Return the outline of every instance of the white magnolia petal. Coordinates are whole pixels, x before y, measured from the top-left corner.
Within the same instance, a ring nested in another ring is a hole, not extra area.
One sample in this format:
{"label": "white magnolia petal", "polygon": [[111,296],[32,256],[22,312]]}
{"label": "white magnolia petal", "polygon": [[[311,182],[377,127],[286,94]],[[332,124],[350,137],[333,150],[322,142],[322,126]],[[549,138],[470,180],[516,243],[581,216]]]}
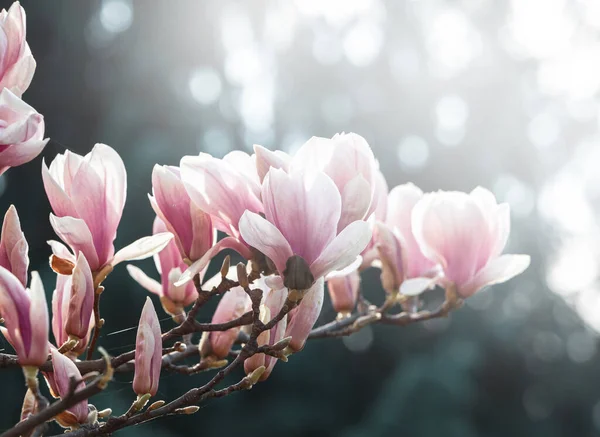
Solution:
{"label": "white magnolia petal", "polygon": [[506,254],[492,260],[482,269],[477,273],[473,279],[458,289],[458,293],[465,299],[484,287],[504,282],[520,274],[527,269],[530,264],[530,256],[521,254],[516,255],[512,254]]}
{"label": "white magnolia petal", "polygon": [[173,238],[173,234],[169,232],[164,232],[157,234],[141,238],[118,251],[111,262],[111,265],[114,266],[124,261],[141,260],[150,257],[164,249]]}
{"label": "white magnolia petal", "polygon": [[161,283],[151,278],[144,273],[139,267],[132,265],[127,265],[127,270],[131,277],[140,285],[147,290],[157,295],[161,296],[163,295]]}
{"label": "white magnolia petal", "polygon": [[419,295],[423,292],[434,287],[437,281],[437,278],[418,277],[405,280],[401,285],[400,290],[400,294],[407,296],[415,296]]}

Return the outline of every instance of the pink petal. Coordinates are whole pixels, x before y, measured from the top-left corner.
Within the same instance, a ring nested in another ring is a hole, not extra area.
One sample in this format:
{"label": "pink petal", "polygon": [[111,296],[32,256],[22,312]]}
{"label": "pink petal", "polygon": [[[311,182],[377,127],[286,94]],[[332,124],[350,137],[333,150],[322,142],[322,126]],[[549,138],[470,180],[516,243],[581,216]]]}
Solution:
{"label": "pink petal", "polygon": [[294,351],[298,351],[302,349],[311,330],[318,318],[322,307],[324,294],[324,281],[322,277],[313,284],[300,303],[290,316],[286,332],[286,336],[292,337],[289,347]]}
{"label": "pink petal", "polygon": [[64,242],[68,244],[75,253],[83,252],[90,265],[91,271],[95,271],[101,267],[96,253],[92,236],[86,224],[83,220],[71,217],[58,217],[50,213],[50,222],[55,232]]}
{"label": "pink petal", "polygon": [[372,232],[367,222],[361,221],[355,221],[342,230],[325,249],[317,259],[311,264],[310,268],[315,279],[323,276],[332,271],[342,269],[351,264],[367,245],[371,237]]}
{"label": "pink petal", "polygon": [[[40,366],[46,362],[48,354],[48,345],[49,321],[46,297],[42,282],[38,273],[34,271],[31,275],[30,293],[31,305],[30,307],[29,318],[31,322],[31,344],[28,356],[28,364]],[[25,364],[23,361],[21,364]]]}
{"label": "pink petal", "polygon": [[439,278],[417,277],[416,278],[406,279],[401,285],[400,289],[400,293],[406,296],[416,296],[427,290],[433,288],[436,284]]}
{"label": "pink petal", "polygon": [[288,242],[279,230],[274,225],[257,214],[247,211],[243,215],[240,221],[240,231],[244,239],[248,244],[261,252],[273,261],[279,272],[282,273],[285,269],[287,260],[294,254]]}
{"label": "pink petal", "polygon": [[262,146],[254,144],[254,149],[256,156],[256,168],[261,184],[270,168],[281,169],[288,172],[291,160],[290,156],[284,152],[280,151],[271,151]]}
{"label": "pink petal", "polygon": [[75,336],[83,340],[88,333],[92,313],[95,294],[94,282],[91,270],[84,255],[80,252],[78,256],[77,262],[71,276],[71,290],[68,311],[68,316],[65,325],[65,330],[67,334]]}
{"label": "pink petal", "polygon": [[353,221],[364,219],[371,203],[371,185],[366,181],[362,175],[358,174],[345,185],[342,191],[342,203],[341,216],[337,227],[338,233]]}
{"label": "pink petal", "polygon": [[360,286],[360,277],[359,272],[355,271],[347,275],[328,278],[327,283],[329,294],[331,298],[333,307],[338,313],[343,312],[350,313],[354,310]]}
{"label": "pink petal", "polygon": [[133,384],[133,391],[140,396],[148,393],[153,396],[157,393],[162,362],[162,343],[160,326],[157,315],[151,300],[147,297],[141,315],[136,338],[135,363],[135,370]]}
{"label": "pink petal", "polygon": [[270,169],[264,181],[262,192],[262,197],[266,219],[277,227],[295,254],[300,256],[310,264],[314,261],[328,244],[332,241],[336,234],[341,211],[341,198],[337,189],[329,177],[320,171],[311,176],[300,173],[294,173],[289,175],[280,169]]}
{"label": "pink petal", "polygon": [[162,289],[162,285],[157,281],[149,277],[139,268],[133,265],[127,265],[127,270],[131,277],[139,284],[144,288],[154,294],[161,296],[163,295]]}
{"label": "pink petal", "polygon": [[527,269],[530,264],[530,255],[511,255],[507,254],[491,260],[485,267],[478,272],[472,280],[465,284],[458,287],[458,292],[463,298],[467,298],[479,290],[487,286],[502,283],[520,274]]}
{"label": "pink petal", "polygon": [[[69,393],[71,377],[77,380],[81,380],[82,378],[80,371],[72,360],[58,352],[56,349],[52,349],[51,354],[52,354],[53,372],[52,379],[58,392],[57,394],[62,397],[66,396]],[[68,409],[71,413],[75,415],[77,421],[82,424],[87,421],[88,411],[88,404],[87,399],[76,404]],[[76,386],[78,390],[84,387],[86,383],[82,382]]]}
{"label": "pink petal", "polygon": [[[56,215],[60,217],[67,216],[77,216],[77,214],[71,200],[67,194],[63,189],[61,184],[54,178],[43,160],[42,165],[42,177],[46,193],[50,202],[52,209]],[[57,157],[53,162],[53,164],[57,163],[61,160],[58,155]]]}
{"label": "pink petal", "polygon": [[27,283],[27,274],[29,262],[28,253],[28,245],[24,235],[21,229],[20,221],[15,207],[11,204],[5,215],[2,230],[0,244],[0,264],[12,272],[21,282],[25,287]]}

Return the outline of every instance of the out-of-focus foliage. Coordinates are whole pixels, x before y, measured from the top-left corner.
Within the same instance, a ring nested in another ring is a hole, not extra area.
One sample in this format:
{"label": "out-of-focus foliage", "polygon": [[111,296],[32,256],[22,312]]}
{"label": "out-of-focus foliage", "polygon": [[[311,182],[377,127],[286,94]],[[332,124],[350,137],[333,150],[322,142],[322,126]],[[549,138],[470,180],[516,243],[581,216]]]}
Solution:
{"label": "out-of-focus foliage", "polygon": [[[24,98],[45,117],[50,142],[43,153],[47,161],[67,147],[83,155],[98,141],[112,145],[123,157],[128,169],[128,198],[116,246],[150,233],[154,216],[147,199],[153,163],[176,164],[183,155],[205,151],[220,157],[234,149],[250,150],[253,143],[290,151],[312,135],[330,136],[339,131],[358,131],[371,145],[391,186],[411,180],[425,190],[488,187],[511,205],[513,230],[507,252],[532,254],[533,267],[517,279],[474,296],[450,318],[403,329],[377,326],[344,340],[317,340],[275,370],[271,378],[251,391],[210,403],[194,416],[173,418],[118,432],[121,436],[152,435],[208,435],[371,436],[591,436],[600,431],[600,384],[596,383],[600,364],[597,343],[600,321],[599,256],[600,248],[599,173],[600,8],[595,0],[446,0],[338,0],[254,1],[65,0],[46,2],[22,0],[27,13],[28,40],[39,67]],[[0,177],[0,212],[16,204],[29,242],[32,269],[41,270],[49,294],[52,278],[46,261],[50,251],[45,241],[54,237],[47,219],[50,209],[42,187],[39,158]],[[123,266],[109,277],[101,314],[108,321],[99,342],[114,355],[132,348],[145,291],[128,277]],[[7,428],[18,415],[24,388],[18,369],[1,374],[2,393],[0,429]],[[126,410],[133,398],[129,376],[119,376],[110,389],[93,400],[100,408],[110,405],[116,413]],[[164,373],[158,396],[170,400],[209,376],[186,377]],[[366,273],[363,283],[369,299],[382,299],[375,270]],[[320,320],[329,321],[336,316],[327,301]]]}

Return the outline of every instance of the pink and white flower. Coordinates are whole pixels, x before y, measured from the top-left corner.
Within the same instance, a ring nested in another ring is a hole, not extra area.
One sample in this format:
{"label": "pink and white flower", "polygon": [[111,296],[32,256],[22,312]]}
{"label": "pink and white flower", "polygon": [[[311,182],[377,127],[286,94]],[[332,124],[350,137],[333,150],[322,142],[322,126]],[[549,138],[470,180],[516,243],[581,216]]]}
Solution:
{"label": "pink and white flower", "polygon": [[167,227],[165,229],[174,234],[174,241],[181,254],[182,258],[187,259],[191,262],[198,260],[212,247],[216,237],[210,215],[202,211],[190,198],[181,179],[181,170],[177,167],[155,165],[152,175],[153,196],[149,196],[153,209]]}
{"label": "pink and white flower", "polygon": [[459,297],[467,298],[486,286],[504,282],[523,272],[531,264],[529,255],[502,254],[507,242],[510,231],[510,213],[508,204],[498,204],[493,194],[484,188],[478,187],[469,194],[460,192],[438,192],[427,194],[417,203],[412,213],[412,225],[415,238],[423,254],[428,258],[441,266],[445,276],[445,281],[455,287]]}
{"label": "pink and white flower", "polygon": [[89,333],[93,324],[92,316],[95,290],[92,273],[83,253],[80,253],[71,275],[57,275],[56,288],[53,295],[52,304],[52,328],[57,346],[60,347],[70,339],[77,340],[75,347],[69,352],[76,356],[85,351],[89,338]]}
{"label": "pink and white flower", "polygon": [[[55,349],[52,349],[51,353],[53,369],[53,372],[47,372],[44,375],[53,395],[56,397],[62,398],[70,394],[71,386],[71,378],[81,381],[76,388],[81,389],[85,387],[80,371],[72,360]],[[64,428],[71,428],[76,427],[87,422],[88,418],[88,400],[83,400],[55,416],[55,420]]]}
{"label": "pink and white flower", "polygon": [[327,285],[333,308],[340,314],[351,314],[356,304],[361,280],[359,271],[355,270],[345,275],[333,275],[328,278]]}
{"label": "pink and white flower", "polygon": [[21,366],[39,367],[46,362],[49,353],[48,330],[48,312],[44,289],[40,276],[37,272],[32,272],[30,290],[26,289],[16,276],[3,267],[0,267],[0,316],[4,318],[4,327],[0,327],[0,331],[14,348]]}
{"label": "pink and white flower", "polygon": [[292,310],[288,315],[288,323],[285,335],[292,337],[288,347],[295,352],[300,351],[304,346],[309,335],[321,312],[324,296],[324,280],[320,277],[307,292],[297,307]]}
{"label": "pink and white flower", "polygon": [[44,138],[44,117],[7,88],[0,90],[0,175],[11,167],[19,166],[32,160],[39,155],[49,140]]}
{"label": "pink and white flower", "polygon": [[26,15],[24,10],[16,0],[7,11],[4,8],[0,13],[0,89],[5,88],[9,89],[14,93],[19,96],[29,87],[36,68],[36,64],[26,39]]}
{"label": "pink and white flower", "polygon": [[[173,234],[167,233],[142,238],[115,253],[113,243],[122,214],[126,197],[126,172],[123,162],[117,152],[107,145],[97,144],[86,157],[67,151],[56,156],[49,168],[43,162],[42,175],[45,188],[54,213],[50,215],[50,222],[57,235],[68,245],[76,255],[71,257],[71,262],[80,252],[84,254],[93,272],[97,272],[108,264],[113,266],[123,261],[147,258],[165,247],[172,238]],[[53,251],[58,246],[53,245]],[[60,250],[63,256],[65,251]]]}
{"label": "pink and white flower", "polygon": [[[271,168],[264,179],[262,187],[262,198],[264,206],[264,218],[252,211],[246,211],[240,221],[240,231],[243,238],[247,243],[261,252],[273,262],[278,272],[283,278],[283,283],[291,289],[295,286],[286,282],[286,265],[293,256],[302,258],[308,267],[314,281],[335,270],[339,270],[352,264],[371,238],[371,231],[366,221],[358,220],[347,225],[341,232],[337,232],[341,211],[341,197],[337,188],[329,176],[320,171],[308,176],[298,171],[287,174],[284,170]],[[305,289],[310,288],[311,282]]]}
{"label": "pink and white flower", "polygon": [[260,193],[259,179],[255,169],[254,158],[242,152],[230,152],[221,160],[204,153],[197,156],[187,156],[181,159],[181,178],[191,199],[199,209],[210,215],[214,226],[229,236],[215,244],[183,274],[178,284],[182,284],[190,280],[207,266],[211,259],[223,249],[233,249],[247,259],[252,259],[252,252],[240,234],[239,223],[241,216],[247,211],[258,213],[262,212],[262,205],[259,197]]}
{"label": "pink and white flower", "polygon": [[382,267],[382,283],[385,289],[391,292],[400,291],[404,294],[410,295],[416,292],[421,292],[423,285],[433,286],[437,275],[436,264],[423,254],[414,236],[413,231],[412,213],[415,206],[423,196],[423,192],[412,183],[397,186],[390,191],[387,201],[387,210],[385,223],[378,222],[376,226],[375,239],[378,248]]}
{"label": "pink and white flower", "polygon": [[153,397],[157,392],[159,384],[160,374],[162,363],[162,342],[160,325],[153,305],[151,299],[147,297],[141,315],[136,338],[135,361],[135,370],[133,382],[133,390],[139,397],[149,393]]}
{"label": "pink and white flower", "polygon": [[0,265],[8,270],[16,276],[24,287],[27,285],[27,273],[29,264],[28,251],[28,244],[22,231],[18,214],[14,205],[11,205],[7,211],[4,218],[0,239]]}

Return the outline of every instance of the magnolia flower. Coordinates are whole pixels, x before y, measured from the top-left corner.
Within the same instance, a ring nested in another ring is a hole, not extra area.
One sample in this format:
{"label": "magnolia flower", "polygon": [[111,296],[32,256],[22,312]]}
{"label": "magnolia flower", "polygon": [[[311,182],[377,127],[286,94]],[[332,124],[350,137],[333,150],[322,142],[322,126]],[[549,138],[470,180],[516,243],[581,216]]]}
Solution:
{"label": "magnolia flower", "polygon": [[361,280],[358,271],[355,270],[345,275],[335,275],[328,278],[327,283],[329,294],[331,298],[333,307],[339,314],[350,314],[354,309],[358,295]]}
{"label": "magnolia flower", "polygon": [[36,63],[31,53],[29,46],[26,41],[26,16],[24,10],[18,1],[12,4],[7,12],[4,8],[0,13],[0,33],[2,40],[2,44],[0,44],[0,89],[7,88],[19,96],[29,87],[36,68]]}
{"label": "magnolia flower", "polygon": [[390,191],[387,201],[387,211],[385,223],[377,223],[375,237],[382,265],[382,284],[385,289],[391,292],[396,292],[400,289],[403,294],[410,295],[421,291],[424,284],[435,285],[435,263],[423,254],[413,234],[413,228],[412,215],[414,207],[423,196],[423,192],[411,182],[394,188]]}
{"label": "magnolia flower", "polygon": [[[240,229],[242,237],[247,243],[261,252],[273,262],[286,287],[293,289],[308,289],[315,281],[332,271],[344,268],[354,262],[359,254],[366,246],[372,234],[367,223],[361,220],[350,223],[338,235],[337,231],[341,210],[341,197],[333,181],[321,171],[308,176],[298,172],[287,173],[280,169],[271,168],[265,177],[262,187],[262,197],[264,205],[265,218],[251,211],[246,211],[240,221]],[[297,266],[305,277],[296,282]]]}
{"label": "magnolia flower", "polygon": [[259,180],[255,170],[254,158],[242,152],[230,152],[221,160],[204,153],[197,156],[184,156],[181,161],[181,178],[190,197],[199,209],[210,215],[214,226],[229,236],[219,241],[198,260],[194,262],[182,276],[178,284],[186,283],[206,267],[212,258],[223,249],[232,249],[236,251],[246,259],[251,259],[253,255],[248,246],[240,237],[239,220],[246,210],[256,213],[262,212]]}
{"label": "magnolia flower", "polygon": [[[221,324],[238,318],[251,309],[251,301],[245,290],[241,287],[234,287],[221,298],[212,318],[211,324]],[[203,333],[203,338],[201,342],[200,350],[202,357],[213,356],[218,359],[222,359],[227,357],[240,332],[241,327],[237,327],[224,331],[207,332]],[[253,286],[257,286],[259,282],[257,281]]]}
{"label": "magnolia flower", "polygon": [[24,287],[27,285],[27,274],[29,262],[28,253],[28,244],[21,229],[19,217],[15,208],[12,204],[7,211],[4,218],[0,239],[0,265],[8,270],[16,276]]}
{"label": "magnolia flower", "polygon": [[[287,289],[280,289],[278,290],[270,290],[264,293],[260,316],[263,323],[267,323],[280,312],[287,298]],[[256,354],[244,361],[244,370],[248,376],[259,367],[264,366],[265,370],[258,381],[263,381],[267,379],[271,373],[273,368],[277,361],[274,356],[262,354]],[[257,339],[258,346],[268,345],[272,346],[286,337],[287,320],[285,317],[268,331],[263,331]]]}
{"label": "magnolia flower", "polygon": [[39,155],[49,140],[44,138],[44,130],[45,126],[43,116],[5,87],[0,93],[0,174],[4,173],[8,168],[17,166],[29,162]]}
{"label": "magnolia flower", "polygon": [[26,290],[22,283],[10,271],[0,266],[0,315],[4,320],[4,327],[0,327],[0,330],[15,350],[18,357],[19,365],[24,366],[38,367],[46,362],[49,350],[48,335],[48,314],[44,288],[38,272],[32,272],[30,289]]}
{"label": "magnolia flower", "polygon": [[193,261],[200,259],[213,245],[215,237],[210,215],[205,213],[192,202],[181,179],[181,173],[178,167],[155,165],[152,174],[153,196],[149,196],[153,208],[156,213],[165,224],[167,230],[174,234],[174,241],[183,258]]}
{"label": "magnolia flower", "polygon": [[[57,235],[72,249],[76,257],[81,251],[85,256],[92,271],[97,272],[106,265],[115,265],[122,261],[147,258],[165,247],[173,236],[169,233],[160,234],[140,239],[115,254],[113,244],[126,199],[126,171],[120,156],[109,146],[102,144],[96,144],[91,152],[84,157],[69,151],[56,156],[49,168],[43,162],[42,171],[44,186],[54,213],[50,215],[50,222]],[[76,258],[72,256],[68,258],[71,262]],[[59,251],[65,256],[64,250]],[[58,246],[53,245],[53,251]]]}
{"label": "magnolia flower", "polygon": [[446,281],[456,288],[456,292],[463,298],[467,298],[485,286],[504,282],[523,272],[530,265],[530,257],[526,255],[501,255],[510,233],[510,216],[509,205],[505,203],[498,205],[493,194],[484,188],[478,187],[469,194],[458,192],[438,192],[427,194],[417,203],[412,212],[412,223],[414,235],[423,254],[436,263],[441,265]]}
{"label": "magnolia flower", "polygon": [[162,360],[162,342],[160,325],[153,304],[149,297],[147,297],[141,315],[136,338],[135,361],[135,370],[133,382],[133,390],[138,396],[142,396],[146,394],[155,395],[158,389]]}
{"label": "magnolia flower", "polygon": [[[154,259],[156,267],[161,277],[161,283],[147,276],[142,270],[135,266],[131,265],[127,266],[128,271],[132,278],[149,291],[159,296],[163,307],[167,313],[174,317],[181,317],[184,313],[184,308],[194,302],[197,297],[197,292],[194,284],[190,282],[180,286],[174,285],[180,277],[182,272],[187,266],[182,259],[174,238],[160,253],[154,255]],[[153,234],[160,234],[166,230],[166,224],[157,216],[153,226]]]}
{"label": "magnolia flower", "polygon": [[[52,349],[51,354],[52,358],[53,372],[43,373],[53,396],[57,398],[62,398],[70,394],[71,386],[71,378],[82,382],[76,385],[76,389],[80,389],[85,387],[80,371],[72,360],[55,349]],[[54,418],[63,428],[72,428],[87,422],[88,418],[88,400],[83,400],[62,412]]]}
{"label": "magnolia flower", "polygon": [[83,352],[87,345],[90,330],[93,321],[92,317],[95,289],[91,270],[84,255],[80,253],[71,275],[57,275],[56,288],[53,295],[52,304],[52,330],[58,347],[70,340],[77,342],[70,352],[76,356]]}
{"label": "magnolia flower", "polygon": [[388,192],[389,192],[387,183],[381,171],[377,169],[374,180],[375,185],[375,189],[373,197],[373,201],[376,205],[374,212],[367,220],[373,232],[372,237],[367,246],[361,254],[362,260],[361,269],[367,268],[375,264],[379,256],[377,246],[377,237],[376,228],[377,222],[385,222],[387,215]]}
{"label": "magnolia flower", "polygon": [[317,320],[322,308],[324,293],[324,281],[322,277],[310,288],[297,307],[292,310],[288,315],[288,322],[285,337],[292,336],[289,346],[290,349],[296,352],[301,350],[304,346],[310,332]]}

